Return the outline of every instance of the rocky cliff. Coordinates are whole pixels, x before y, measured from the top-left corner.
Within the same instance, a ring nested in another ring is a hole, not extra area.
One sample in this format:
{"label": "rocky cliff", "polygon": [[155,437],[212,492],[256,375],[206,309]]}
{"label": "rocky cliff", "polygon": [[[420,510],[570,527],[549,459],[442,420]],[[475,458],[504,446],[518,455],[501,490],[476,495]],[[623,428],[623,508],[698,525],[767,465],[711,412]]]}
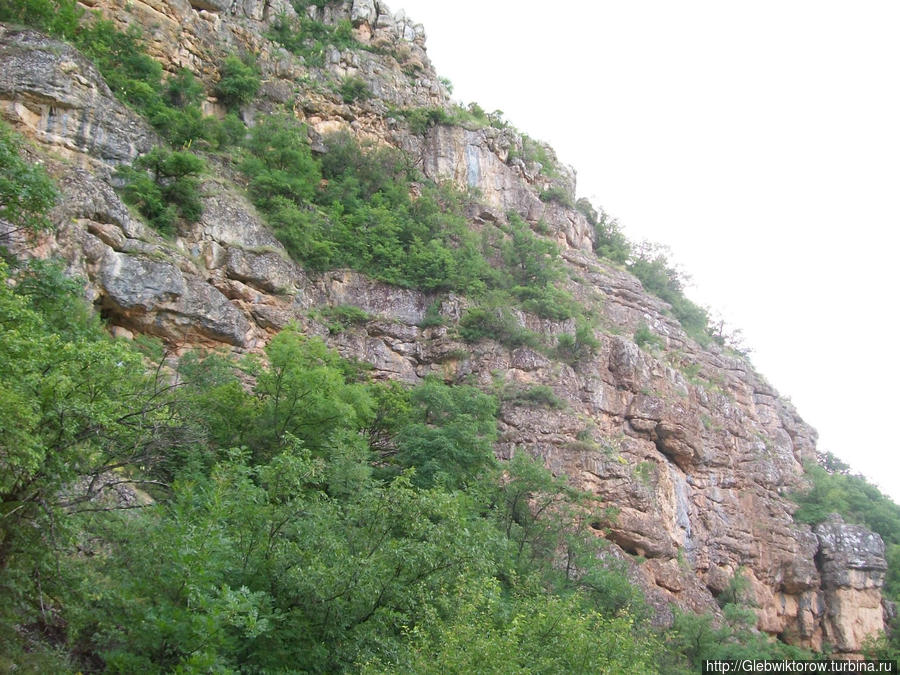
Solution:
{"label": "rocky cliff", "polygon": [[[159,143],[153,128],[116,98],[92,64],[71,47],[29,30],[0,26],[0,113],[33,143],[28,152],[56,178],[62,197],[52,217],[58,229],[36,243],[19,238],[11,243],[18,256],[59,256],[90,283],[91,299],[118,335],[145,333],[163,338],[176,352],[195,346],[224,347],[236,353],[260,350],[274,333],[292,321],[324,338],[344,355],[370,362],[377,377],[414,382],[433,372],[452,382],[466,378],[489,388],[499,376],[508,386],[548,385],[565,406],[548,410],[504,402],[497,456],[528,451],[575,485],[598,494],[619,513],[606,535],[646,592],[663,624],[671,619],[672,604],[697,611],[719,611],[715,600],[739,569],[749,579],[761,630],[795,644],[819,648],[826,642],[842,652],[858,652],[863,638],[883,628],[884,546],[878,536],[835,519],[813,528],[793,522],[790,493],[803,487],[802,460],[814,457],[816,434],[741,356],[717,346],[701,347],[684,332],[665,303],[644,291],[638,279],[593,254],[594,230],[581,212],[538,195],[550,187],[574,195],[574,173],[562,167],[549,178],[538,162],[523,159],[524,136],[509,128],[437,124],[418,134],[390,111],[400,108],[450,108],[449,95],[426,56],[424,28],[373,0],[308,7],[309,16],[327,24],[350,20],[356,41],[373,49],[328,48],[323,65],[311,65],[264,37],[276,17],[296,14],[285,0],[94,0],[89,4],[120,25],[141,25],[151,53],[170,73],[187,66],[213,91],[220,61],[235,51],[255,53],[263,80],[260,99],[240,110],[248,123],[286,104],[309,128],[314,147],[323,134],[339,130],[405,150],[427,176],[479,189],[482,203],[467,213],[472,227],[505,221],[510,210],[543,230],[561,249],[567,273],[566,288],[599,317],[598,350],[570,364],[529,347],[510,348],[488,339],[472,345],[460,341],[454,327],[469,301],[454,294],[434,296],[373,281],[351,270],[309,273],[292,261],[249,202],[224,162],[202,180],[203,217],[172,239],[161,238],[119,200],[113,170]],[[369,321],[334,334],[310,310],[328,305],[354,305],[369,314]],[[545,320],[516,310],[520,324],[546,337],[575,332],[574,322]],[[327,85],[349,76],[363,80],[373,96],[348,104]],[[660,348],[642,350],[631,336],[645,324],[660,341]],[[443,326],[421,327],[427,309],[438,302]],[[224,108],[210,92],[204,111],[222,116]]]}

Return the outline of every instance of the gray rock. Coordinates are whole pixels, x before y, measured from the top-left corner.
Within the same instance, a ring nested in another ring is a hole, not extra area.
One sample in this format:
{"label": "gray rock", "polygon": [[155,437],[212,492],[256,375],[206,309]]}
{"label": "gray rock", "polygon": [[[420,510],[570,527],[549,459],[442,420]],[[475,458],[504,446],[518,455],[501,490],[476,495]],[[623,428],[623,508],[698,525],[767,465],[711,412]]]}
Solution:
{"label": "gray rock", "polygon": [[883,581],[887,568],[884,543],[880,536],[862,526],[847,524],[837,515],[833,514],[828,520],[816,526],[813,530],[818,539],[819,547],[818,559],[824,587],[850,587],[859,589],[880,586]]}
{"label": "gray rock", "polygon": [[351,10],[351,22],[356,26],[365,23],[372,25],[376,23],[378,15],[374,0],[353,0]]}
{"label": "gray rock", "polygon": [[287,293],[293,291],[296,283],[302,274],[299,268],[293,263],[287,260],[280,254],[274,251],[264,251],[258,252],[248,251],[235,247],[229,247],[225,255],[225,267],[226,273],[230,278],[239,280],[269,293]]}
{"label": "gray rock", "polygon": [[129,162],[136,156],[150,149],[159,142],[144,120],[116,100],[101,76],[91,63],[70,46],[30,30],[19,30],[0,25],[0,98],[0,110],[5,118],[28,129],[44,143],[110,164]]}
{"label": "gray rock", "polygon": [[98,280],[104,292],[103,303],[107,310],[115,316],[117,325],[131,326],[173,340],[181,340],[196,334],[235,345],[242,345],[250,327],[244,315],[215,288],[198,278],[184,275],[176,266],[168,262],[155,261],[110,251],[103,259]]}

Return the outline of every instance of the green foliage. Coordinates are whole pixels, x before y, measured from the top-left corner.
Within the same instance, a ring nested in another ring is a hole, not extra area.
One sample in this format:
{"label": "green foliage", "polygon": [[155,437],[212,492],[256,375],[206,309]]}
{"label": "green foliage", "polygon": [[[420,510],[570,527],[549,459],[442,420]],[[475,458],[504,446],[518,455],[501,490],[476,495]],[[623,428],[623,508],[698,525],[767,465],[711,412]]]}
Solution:
{"label": "green foliage", "polygon": [[260,84],[259,72],[254,64],[245,62],[236,56],[230,55],[225,59],[220,70],[220,78],[215,89],[216,94],[223,103],[231,109],[251,102],[257,94]]}
{"label": "green foliage", "polygon": [[839,513],[849,522],[862,524],[879,534],[888,546],[900,544],[900,508],[862,476],[851,474],[848,466],[829,453],[819,454],[817,463],[809,463],[805,466],[807,478],[811,481],[811,490],[793,496],[799,506],[793,517],[799,522],[814,523],[822,522],[830,513]]}
{"label": "green foliage", "polygon": [[817,462],[805,464],[806,475],[812,486],[808,491],[792,495],[798,506],[794,516],[795,521],[815,524],[823,521],[832,513],[838,513],[848,522],[861,524],[878,533],[885,543],[888,569],[885,585],[885,595],[895,601],[900,601],[900,507],[860,475],[851,475],[849,467],[829,452],[817,455]]}
{"label": "green foliage", "polygon": [[526,346],[534,348],[541,347],[540,336],[522,326],[512,311],[505,307],[499,306],[473,307],[467,310],[460,320],[458,325],[460,336],[467,342],[476,342],[482,339],[491,339],[511,347]]}
{"label": "green foliage", "polygon": [[[359,382],[358,371],[322,344],[289,328],[271,340],[264,359],[238,362],[217,354],[188,354],[181,359],[177,376],[147,377],[142,357],[104,335],[57,268],[40,266],[16,271],[17,284],[0,283],[3,370],[0,448],[3,452],[2,586],[7,601],[0,610],[0,645],[15,663],[46,671],[179,672],[203,671],[414,672],[473,668],[595,672],[637,667],[652,672],[665,652],[639,593],[593,531],[609,526],[615,515],[522,452],[500,467],[492,454],[497,434],[497,400],[471,387],[447,385],[431,377],[417,387]],[[112,474],[119,481],[153,488],[155,500],[125,514],[114,501],[96,501],[93,478]],[[715,630],[701,623],[695,632],[681,620],[681,632],[669,644],[689,654],[696,636]],[[730,655],[759,645],[730,637],[722,634]],[[746,621],[746,614],[725,607],[729,622]],[[527,398],[543,403],[553,400],[537,387]]]}
{"label": "green foliage", "polygon": [[421,486],[440,485],[449,489],[464,487],[479,476],[481,472],[494,465],[493,444],[497,435],[496,424],[497,402],[495,398],[468,386],[451,387],[430,376],[423,384],[412,391],[410,421],[399,435],[397,460],[401,466],[414,467],[413,482]]}
{"label": "green foliage", "polygon": [[250,178],[250,192],[255,204],[268,216],[276,234],[292,255],[312,268],[351,267],[388,282],[429,291],[454,290],[477,293],[494,273],[481,252],[479,238],[467,228],[463,212],[467,197],[449,185],[425,184],[415,201],[410,197],[409,186],[413,170],[406,155],[387,148],[364,150],[347,134],[337,134],[326,139],[328,151],[319,162],[312,157],[302,129],[287,118],[271,118],[253,128],[247,145],[249,152],[241,167]]}
{"label": "green foliage", "polygon": [[0,122],[0,219],[9,224],[0,235],[0,241],[14,233],[21,232],[33,234],[52,228],[46,213],[56,201],[57,193],[52,181],[41,166],[29,163],[22,158],[20,152],[20,142],[12,130],[4,123]]}
{"label": "green foliage", "polygon": [[599,256],[620,264],[625,264],[629,261],[632,251],[632,246],[620,228],[618,221],[601,209],[599,216],[587,200],[580,199],[576,206],[588,219],[594,228],[595,234],[593,246],[595,253]]}
{"label": "green foliage", "polygon": [[[415,666],[422,652],[415,635],[427,639],[430,650],[451,646],[454,633],[481,615],[517,651],[517,659],[531,659],[536,632],[558,636],[541,647],[543,664],[577,664],[608,641],[603,659],[637,658],[622,646],[659,649],[634,619],[614,618],[593,599],[595,592],[619,608],[631,607],[627,581],[604,567],[589,571],[593,553],[577,564],[582,576],[559,570],[554,560],[559,543],[575,532],[566,504],[576,496],[534,462],[519,458],[509,466],[509,480],[501,485],[493,472],[497,401],[469,387],[451,387],[432,379],[408,393],[397,385],[379,385],[367,396],[364,386],[348,383],[341,360],[320,343],[287,330],[269,344],[266,365],[249,362],[239,368],[255,380],[252,392],[241,386],[235,364],[214,354],[183,359],[179,401],[172,402],[182,424],[202,426],[214,459],[207,463],[185,460],[169,494],[128,518],[104,509],[66,518],[88,555],[66,556],[64,567],[43,580],[60,601],[54,611],[65,617],[57,629],[67,636],[69,648],[112,671],[139,672],[244,669],[271,671],[287,667],[314,672],[341,672],[376,666],[392,671]],[[373,481],[357,430],[379,428],[394,432],[395,466],[416,469],[385,482]],[[66,307],[53,283],[23,281],[15,288],[50,289],[51,298],[34,300],[35,307]],[[29,659],[59,671],[67,656],[31,646]],[[6,653],[23,653],[10,626],[21,615],[18,606],[4,617],[2,638],[12,641]],[[579,595],[548,596],[538,578],[561,587],[578,583]],[[23,601],[40,597],[33,586],[19,588]],[[482,589],[494,588],[489,612]],[[580,498],[573,500],[571,513],[584,512]],[[126,398],[114,396],[104,403],[119,407]],[[578,628],[583,642],[572,643],[570,632]],[[250,445],[247,451],[228,449],[234,442]],[[143,369],[133,358],[128,365],[137,374]],[[108,375],[125,383],[120,371]]]}
{"label": "green foliage", "polygon": [[205,97],[205,90],[201,82],[198,81],[190,70],[182,68],[173,76],[167,82],[165,88],[166,96],[170,104],[175,107],[183,108],[200,105]]}
{"label": "green foliage", "polygon": [[502,392],[502,399],[515,405],[521,405],[535,407],[542,407],[552,409],[561,409],[565,407],[565,402],[558,397],[556,395],[551,387],[544,385],[534,385],[524,388],[520,388],[513,386],[506,386]]}
{"label": "green foliage", "polygon": [[444,108],[413,108],[403,109],[397,112],[407,120],[411,132],[415,134],[422,135],[431,127],[441,125],[449,125],[453,123],[452,118]]}
{"label": "green foliage", "polygon": [[382,486],[362,482],[338,502],[323,492],[323,465],[294,442],[266,463],[250,466],[240,452],[217,464],[210,475],[176,483],[173,498],[134,523],[113,520],[101,533],[116,547],[100,561],[92,606],[81,621],[81,633],[112,668],[129,672],[221,670],[328,672],[352,671],[354,662],[397,652],[404,627],[417,624],[422,610],[441,605],[444,594],[454,593],[469,576],[484,573],[484,527],[466,518],[464,500],[444,492],[417,490],[404,475]]}
{"label": "green foliage", "polygon": [[360,49],[365,47],[353,38],[352,26],[349,21],[344,20],[333,26],[311,19],[305,12],[306,6],[298,7],[295,2],[298,17],[293,19],[283,15],[277,16],[267,36],[293,53],[303,58],[307,65],[315,67],[324,67],[326,50],[330,47],[341,49],[353,48]]}
{"label": "green foliage", "polygon": [[489,114],[476,104],[472,102],[467,108],[455,104],[448,108],[438,107],[407,108],[392,110],[389,114],[406,120],[412,133],[420,135],[424,134],[432,127],[441,125],[454,126],[459,126],[469,129],[477,129],[489,126],[503,127],[507,125],[502,120],[502,115],[501,111]]}
{"label": "green foliage", "polygon": [[454,598],[458,611],[451,622],[437,622],[413,633],[409,644],[399,655],[396,663],[377,661],[366,663],[361,672],[366,673],[580,673],[657,672],[657,660],[661,647],[655,635],[641,628],[639,622],[627,614],[611,616],[592,610],[577,596],[548,597],[520,592],[508,597],[496,580],[486,580],[480,587],[463,589],[465,594]]}
{"label": "green foliage", "polygon": [[212,117],[204,116],[199,106],[203,97],[203,87],[189,71],[182,70],[164,84],[162,66],[147,54],[139,28],[133,25],[123,32],[112,22],[101,18],[99,13],[88,15],[73,0],[27,0],[23,2],[0,2],[0,19],[20,22],[48,32],[73,44],[95,63],[115,96],[145,116],[167,141],[177,147],[187,146],[200,141],[213,150],[231,144],[243,134],[237,130],[233,119],[224,124]]}
{"label": "green foliage", "polygon": [[350,305],[335,305],[321,308],[315,311],[316,316],[324,321],[328,325],[329,331],[333,334],[339,333],[352,326],[364,324],[372,318],[368,313],[357,307]]}
{"label": "green foliage", "polygon": [[509,155],[510,160],[518,158],[529,164],[538,164],[540,168],[540,173],[548,178],[559,178],[559,171],[556,160],[548,146],[529,137],[523,134],[522,137],[522,148],[520,153],[511,148]]}
{"label": "green foliage", "polygon": [[339,88],[339,92],[344,103],[352,103],[358,101],[365,101],[371,97],[371,91],[367,83],[360,78],[348,76],[344,78]]}
{"label": "green foliage", "polygon": [[[560,321],[578,314],[578,306],[570,294],[555,285],[563,274],[556,245],[535,235],[524,221],[510,213],[507,236],[498,242],[488,234],[481,238],[468,227],[464,212],[470,197],[447,184],[422,183],[408,156],[389,148],[363,148],[347,134],[335,134],[325,139],[327,150],[320,160],[313,157],[303,128],[288,117],[271,116],[253,128],[246,143],[247,152],[239,167],[248,176],[251,199],[267,217],[276,235],[293,257],[314,270],[348,266],[387,282],[433,292],[452,291],[481,296],[490,287],[513,295],[525,310]],[[500,253],[501,267],[489,261],[488,255]],[[535,343],[525,332],[511,339]],[[413,198],[410,192],[412,182],[416,184],[417,195]],[[508,294],[497,305],[510,305]]]}
{"label": "green foliage", "polygon": [[576,327],[575,334],[563,333],[558,336],[554,355],[561,360],[571,364],[587,358],[599,348],[600,344],[594,334],[594,329],[589,320],[582,316],[576,316]]}
{"label": "green foliage", "polygon": [[55,37],[69,39],[77,32],[84,10],[73,0],[0,0],[0,21],[12,24],[19,24],[34,27]]}
{"label": "green foliage", "polygon": [[[428,379],[418,387],[366,383],[361,368],[290,327],[271,340],[264,358],[236,361],[219,354],[189,354],[169,373],[162,346],[112,341],[79,298],[80,286],[51,265],[37,263],[11,271],[0,266],[0,591],[0,665],[38,672],[411,672],[462,671],[605,672],[657,670],[665,654],[639,593],[594,532],[609,527],[615,515],[518,450],[506,465],[494,460],[498,401],[476,389]],[[422,180],[409,156],[387,149],[362,148],[345,135],[326,139],[327,153],[313,157],[303,128],[287,117],[267,117],[249,133],[233,112],[222,124],[201,115],[204,87],[186,70],[164,80],[160,66],[145,53],[140,34],[97,19],[81,25],[78,6],[65,0],[0,1],[0,18],[31,23],[73,42],[97,63],[116,95],[146,116],[177,151],[157,149],[123,171],[124,193],[160,230],[171,232],[176,218],[199,218],[197,179],[205,164],[184,147],[242,145],[239,168],[248,176],[248,193],[293,256],[315,269],[346,265],[388,282],[441,293],[459,291],[480,299],[459,325],[463,337],[542,347],[509,308],[513,303],[550,320],[576,319],[576,334],[560,336],[556,353],[572,361],[598,348],[592,328],[563,289],[557,250],[513,215],[505,233],[487,225],[483,236],[471,232],[464,217],[469,195]],[[4,218],[27,229],[41,229],[54,192],[40,172],[18,163],[18,150],[5,134],[0,139]],[[310,20],[304,10],[325,0],[297,1],[298,24],[275,21],[275,34],[313,65],[327,46],[354,46],[349,22],[330,27]],[[224,64],[217,93],[232,108],[255,97],[260,80],[254,69],[233,57]],[[505,126],[501,114],[472,107],[408,113],[411,128],[447,123]],[[363,311],[343,305],[320,314],[338,328],[369,319]],[[547,386],[512,394],[522,404],[556,407],[561,403]],[[556,173],[550,152],[526,138],[524,157]],[[684,654],[709,625],[693,630],[682,621]],[[348,79],[341,97],[355,101],[366,94]],[[722,635],[732,654],[754,642]],[[724,613],[735,626],[747,619],[731,602]],[[438,303],[427,311],[424,325],[441,323]],[[114,497],[126,485],[127,501]]]}
{"label": "green foliage", "polygon": [[498,284],[509,289],[512,294],[522,302],[522,308],[548,319],[563,320],[578,314],[578,305],[567,291],[557,288],[554,284],[563,276],[557,246],[548,240],[536,236],[522,219],[512,211],[508,216],[509,222],[508,231],[510,236],[501,245],[505,276]]}
{"label": "green foliage", "polygon": [[543,190],[539,194],[540,201],[549,202],[554,202],[559,204],[568,208],[574,208],[575,205],[569,192],[564,188],[560,186],[552,186]]}
{"label": "green foliage", "polygon": [[255,204],[266,212],[278,211],[288,201],[300,209],[313,198],[321,176],[320,167],[311,154],[307,140],[305,127],[296,124],[289,117],[273,115],[267,117],[250,131],[246,146],[249,153],[241,165],[241,169],[250,177],[249,192]]}
{"label": "green foliage", "polygon": [[707,311],[685,297],[683,291],[684,279],[669,262],[665,255],[659,247],[646,245],[634,252],[628,268],[639,279],[646,290],[670,304],[673,314],[680,322],[686,333],[701,344],[707,344],[710,339],[708,332],[709,317]]}
{"label": "green foliage", "polygon": [[118,174],[124,182],[122,190],[125,201],[137,208],[160,233],[169,236],[174,235],[176,219],[180,218],[188,222],[196,222],[202,214],[202,204],[199,194],[199,174],[206,168],[203,159],[189,152],[173,152],[157,147],[148,153],[137,158],[131,167],[125,166],[118,168]]}
{"label": "green foliage", "polygon": [[653,349],[661,349],[663,345],[662,339],[657,335],[651,331],[645,323],[641,323],[634,332],[634,341],[639,347]]}
{"label": "green foliage", "polygon": [[[0,357],[5,366],[0,371],[0,593],[4,598],[0,612],[0,652],[13,653],[22,626],[35,626],[36,633],[60,631],[57,601],[68,592],[67,579],[60,572],[60,557],[73,555],[78,541],[78,512],[115,507],[107,501],[115,485],[139,484],[150,478],[160,451],[177,449],[182,442],[170,414],[170,400],[165,386],[145,375],[141,358],[123,342],[110,340],[76,294],[82,287],[62,275],[60,267],[40,262],[12,271],[0,262]],[[145,469],[141,477],[132,472],[139,464]]]}
{"label": "green foliage", "polygon": [[418,325],[422,328],[425,328],[441,326],[445,324],[445,320],[441,313],[441,301],[435,301],[429,305],[422,320]]}

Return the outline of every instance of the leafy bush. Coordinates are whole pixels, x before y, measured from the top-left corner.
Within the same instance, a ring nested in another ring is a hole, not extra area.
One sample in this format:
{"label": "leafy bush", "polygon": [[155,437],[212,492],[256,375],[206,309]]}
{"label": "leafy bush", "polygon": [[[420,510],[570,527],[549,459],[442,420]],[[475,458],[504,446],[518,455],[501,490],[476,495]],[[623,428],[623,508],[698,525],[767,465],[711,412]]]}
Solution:
{"label": "leafy bush", "polygon": [[560,186],[552,186],[539,192],[539,198],[545,202],[555,202],[563,206],[570,208],[574,208],[574,204],[570,195],[566,189]]}
{"label": "leafy bush", "polygon": [[367,312],[355,306],[349,305],[335,305],[316,310],[315,314],[326,322],[331,333],[334,334],[339,333],[352,326],[364,324],[373,318]]}
{"label": "leafy bush", "polygon": [[466,486],[476,479],[481,472],[495,465],[493,444],[497,436],[496,418],[497,400],[469,386],[449,386],[430,376],[423,384],[412,390],[410,398],[411,408],[409,420],[399,435],[397,460],[401,466],[416,467],[412,482],[424,486],[436,484],[452,489]]}
{"label": "leafy bush", "polygon": [[342,266],[355,268],[390,283],[432,291],[453,290],[478,292],[494,273],[482,254],[479,238],[467,228],[463,212],[468,198],[450,185],[424,184],[416,200],[410,198],[409,184],[414,176],[409,158],[397,151],[385,148],[364,150],[347,134],[337,134],[324,139],[328,150],[319,161],[312,157],[303,129],[288,118],[272,117],[253,128],[247,146],[249,154],[240,167],[250,178],[250,193],[255,204],[268,216],[276,235],[299,261],[318,269]]}
{"label": "leafy bush", "polygon": [[353,36],[350,21],[344,20],[333,26],[311,19],[306,14],[304,6],[296,9],[299,16],[294,20],[284,15],[277,16],[267,36],[293,53],[302,57],[309,66],[322,67],[325,62],[325,55],[327,47],[335,47],[339,49],[354,48],[365,48],[362,44],[357,42]]}
{"label": "leafy bush", "polygon": [[533,385],[526,388],[518,388],[514,386],[505,387],[502,393],[503,400],[517,405],[522,405],[536,407],[542,407],[552,409],[561,409],[565,407],[565,402],[558,397],[556,395],[551,387],[544,385]]}
{"label": "leafy bush", "polygon": [[251,129],[245,147],[249,152],[240,165],[241,170],[250,177],[249,192],[254,203],[264,211],[272,212],[283,204],[282,200],[289,201],[301,208],[313,199],[322,176],[318,162],[312,157],[306,135],[306,129],[287,116],[271,115]]}
{"label": "leafy bush", "polygon": [[415,134],[422,135],[432,126],[453,124],[452,118],[444,108],[435,107],[433,108],[409,108],[398,111],[399,115],[406,119],[409,125],[410,131]]}
{"label": "leafy bush", "polygon": [[205,90],[201,82],[196,79],[191,71],[185,68],[182,68],[166,82],[165,91],[167,99],[172,106],[182,108],[199,105],[205,97]]}
{"label": "leafy bush", "polygon": [[340,86],[339,92],[344,103],[352,103],[356,101],[363,101],[371,98],[371,92],[367,83],[359,77],[345,77]]}
{"label": "leafy bush", "polygon": [[77,33],[84,11],[74,0],[0,0],[0,20],[7,23],[31,26],[43,31],[55,37],[71,40]]}
{"label": "leafy bush", "polygon": [[33,234],[52,228],[46,213],[56,201],[57,192],[51,180],[42,167],[28,163],[20,156],[20,142],[15,133],[4,123],[0,121],[0,218],[10,226],[0,233],[0,241],[16,232],[25,232]]}
{"label": "leafy bush", "polygon": [[482,128],[494,124],[492,117],[476,104],[472,103],[466,108],[454,104],[449,109],[440,107],[406,108],[392,111],[391,115],[405,119],[409,125],[410,131],[415,134],[422,135],[433,126],[444,125],[460,126],[470,129]]}
{"label": "leafy bush", "polygon": [[441,314],[441,301],[435,301],[428,306],[422,321],[418,324],[420,328],[425,328],[441,326],[445,324],[445,320]]}
{"label": "leafy bush", "polygon": [[175,223],[179,217],[188,222],[196,222],[202,214],[202,203],[199,196],[199,175],[205,168],[204,160],[189,152],[172,152],[159,147],[137,158],[132,167],[120,167],[117,174],[125,181],[122,190],[125,201],[136,207],[155,229],[167,236],[173,236]]}
{"label": "leafy bush", "polygon": [[228,107],[235,107],[249,103],[256,97],[260,84],[259,72],[253,64],[246,63],[236,56],[232,55],[226,58],[220,70],[220,78],[215,91],[220,100]]}
{"label": "leafy bush", "polygon": [[576,330],[574,336],[565,332],[558,336],[555,353],[558,358],[571,364],[587,357],[598,349],[600,344],[594,335],[594,329],[590,322],[582,316],[577,316],[576,321]]}
{"label": "leafy bush", "polygon": [[[632,251],[632,245],[621,230],[617,220],[609,216],[605,211],[601,210],[598,216],[591,206],[589,213],[593,210],[593,218],[587,217],[595,229],[595,234],[593,247],[595,252],[599,256],[620,264],[625,264],[629,261]],[[583,204],[587,200],[579,200],[579,204]]]}
{"label": "leafy bush", "polygon": [[522,148],[521,153],[511,150],[509,154],[509,160],[519,158],[528,163],[536,163],[540,165],[540,173],[549,178],[557,178],[559,175],[559,170],[555,159],[547,145],[534,140],[523,133],[522,138]]}
{"label": "leafy bush", "polygon": [[559,321],[565,320],[577,315],[581,307],[568,291],[549,285],[541,287],[531,286],[516,286],[511,289],[511,293],[520,300],[523,309],[544,318]]}
{"label": "leafy bush", "polygon": [[526,346],[534,348],[541,348],[540,336],[520,325],[514,314],[508,308],[498,307],[474,307],[466,311],[458,324],[460,335],[466,342],[476,342],[482,339],[491,339],[510,347]]}
{"label": "leafy bush", "polygon": [[652,332],[646,324],[641,323],[635,331],[634,336],[635,343],[640,347],[661,348],[663,347],[663,343],[659,336]]}
{"label": "leafy bush", "polygon": [[851,474],[848,466],[830,453],[821,453],[817,458],[817,462],[805,464],[806,474],[812,485],[809,491],[792,495],[799,506],[793,517],[796,521],[815,524],[822,521],[831,513],[840,513],[847,521],[862,524],[881,535],[886,544],[900,544],[900,507],[883,494],[862,476]]}

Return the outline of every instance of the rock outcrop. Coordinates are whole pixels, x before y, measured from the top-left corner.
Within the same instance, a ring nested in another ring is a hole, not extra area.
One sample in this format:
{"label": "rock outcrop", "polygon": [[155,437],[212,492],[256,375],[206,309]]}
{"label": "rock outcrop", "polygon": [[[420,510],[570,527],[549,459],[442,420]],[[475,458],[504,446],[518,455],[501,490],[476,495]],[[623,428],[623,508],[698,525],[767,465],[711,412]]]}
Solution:
{"label": "rock outcrop", "polygon": [[[739,568],[748,577],[762,630],[796,644],[857,652],[863,639],[883,626],[880,588],[884,577],[884,547],[877,535],[834,519],[813,529],[792,520],[794,506],[787,495],[803,486],[802,461],[814,457],[816,434],[742,357],[714,345],[705,349],[686,335],[663,302],[645,292],[636,278],[592,254],[592,229],[581,213],[558,202],[540,200],[539,192],[552,187],[574,195],[574,173],[562,167],[552,179],[520,157],[524,138],[512,129],[438,125],[419,135],[388,114],[390,107],[447,107],[449,98],[426,56],[423,29],[377,0],[357,0],[308,9],[315,18],[329,23],[350,20],[357,39],[377,50],[330,50],[321,68],[303,62],[263,36],[278,15],[295,16],[293,7],[282,0],[99,0],[94,6],[121,25],[141,24],[152,52],[170,72],[188,66],[212,88],[220,58],[237,49],[255,53],[264,78],[262,101],[241,111],[248,121],[286,103],[309,125],[313,137],[338,129],[404,149],[419,160],[424,174],[480,189],[485,202],[471,214],[472,224],[503,221],[508,210],[543,228],[560,246],[568,275],[567,288],[599,317],[598,349],[572,364],[525,347],[509,348],[488,339],[472,346],[461,343],[451,328],[466,307],[466,299],[391,287],[344,269],[313,275],[293,262],[222,168],[202,184],[203,218],[171,241],[163,239],[133,216],[112,187],[112,169],[154,146],[157,137],[144,120],[116,100],[95,68],[72,48],[31,31],[0,26],[0,114],[36,143],[32,150],[56,179],[63,198],[52,216],[59,228],[38,242],[12,242],[19,256],[62,256],[72,272],[88,279],[91,298],[111,325],[123,332],[158,335],[179,350],[200,344],[243,352],[260,350],[275,332],[291,322],[325,338],[343,354],[372,363],[375,376],[414,382],[434,372],[450,381],[466,378],[489,388],[499,372],[509,387],[549,386],[566,407],[550,410],[503,404],[497,455],[506,458],[523,451],[542,458],[551,469],[619,509],[608,533],[612,551],[628,563],[664,622],[671,618],[670,603],[697,611],[718,611],[715,600]],[[353,304],[372,316],[365,324],[332,335],[311,310],[337,304]],[[353,104],[300,82],[325,82],[350,75],[364,79],[373,96]],[[519,312],[522,325],[547,337],[574,332],[573,321],[551,321]],[[631,337],[640,325],[648,326],[663,345],[657,350],[642,350]],[[420,327],[427,309],[437,302],[445,326]],[[222,112],[211,96],[208,111]]]}

